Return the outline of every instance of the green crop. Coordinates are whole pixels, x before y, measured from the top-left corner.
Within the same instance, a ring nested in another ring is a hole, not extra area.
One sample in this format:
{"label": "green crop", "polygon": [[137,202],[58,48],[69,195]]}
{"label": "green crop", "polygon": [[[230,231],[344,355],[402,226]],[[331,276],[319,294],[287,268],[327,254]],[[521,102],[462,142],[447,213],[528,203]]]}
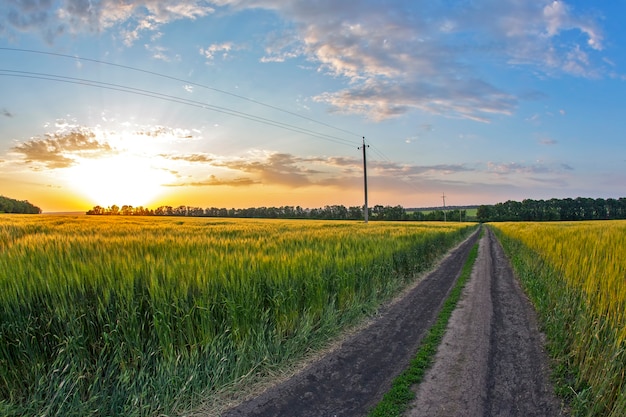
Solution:
{"label": "green crop", "polygon": [[560,393],[570,398],[575,415],[618,417],[626,414],[626,221],[585,221],[579,222],[493,223],[519,277],[541,316],[544,329],[550,341],[549,347],[555,363]]}
{"label": "green crop", "polygon": [[475,225],[448,223],[375,223],[177,218],[34,216],[1,216],[0,226],[0,414],[61,416],[158,415],[194,407],[224,386],[235,384],[251,373],[262,373],[287,361],[294,360],[364,314],[370,313],[465,236]]}

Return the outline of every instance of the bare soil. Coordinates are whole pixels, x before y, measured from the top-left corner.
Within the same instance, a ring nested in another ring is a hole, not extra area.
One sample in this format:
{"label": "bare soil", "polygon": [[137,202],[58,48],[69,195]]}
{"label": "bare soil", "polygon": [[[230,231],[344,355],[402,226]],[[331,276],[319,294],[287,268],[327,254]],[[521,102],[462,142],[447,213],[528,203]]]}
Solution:
{"label": "bare soil", "polygon": [[561,403],[555,395],[549,377],[548,357],[544,349],[545,337],[539,332],[534,309],[522,290],[500,245],[488,228],[480,243],[479,254],[470,279],[465,288],[460,301],[450,319],[446,333],[439,348],[433,365],[426,374],[424,381],[415,388],[416,397],[406,417],[493,416],[566,416]]}
{"label": "bare soil", "polygon": [[[489,230],[481,240],[478,260],[460,302],[452,317],[434,364],[422,384],[416,387],[416,398],[406,416],[565,416],[549,382],[548,360],[543,348],[544,340],[538,329],[533,309],[515,280],[508,261],[494,235]],[[392,380],[408,366],[428,328],[433,324],[445,299],[459,276],[470,249],[478,239],[478,232],[451,251],[438,267],[427,275],[400,299],[382,309],[376,319],[363,329],[347,338],[337,347],[290,378],[273,385],[257,396],[221,413],[222,417],[249,416],[329,417],[365,416],[390,388]]]}

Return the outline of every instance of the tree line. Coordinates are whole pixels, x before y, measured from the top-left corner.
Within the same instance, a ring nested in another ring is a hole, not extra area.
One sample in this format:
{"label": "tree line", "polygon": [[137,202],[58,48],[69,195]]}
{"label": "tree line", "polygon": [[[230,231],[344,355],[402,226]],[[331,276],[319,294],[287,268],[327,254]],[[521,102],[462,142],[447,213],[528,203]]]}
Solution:
{"label": "tree line", "polygon": [[[376,205],[368,209],[368,220],[407,221],[472,221],[487,222],[510,221],[564,221],[626,219],[626,198],[612,199],[578,197],[574,199],[568,198],[562,199],[538,200],[526,199],[520,202],[511,200],[493,205],[482,205],[477,208],[476,217],[470,217],[463,208],[422,210],[406,209],[399,205],[395,206]],[[118,215],[213,217],[243,218],[310,219],[337,220],[363,220],[363,206],[328,205],[320,208],[304,208],[297,206],[234,208],[206,208],[187,206],[161,206],[154,210],[140,206],[136,207],[127,205],[121,206],[114,205],[106,208],[97,205],[87,212],[88,215]]]}
{"label": "tree line", "polygon": [[568,198],[562,199],[538,200],[526,199],[520,202],[511,200],[493,205],[480,205],[477,211],[477,220],[481,222],[516,221],[564,221],[595,220],[626,219],[626,198],[613,199],[591,198],[578,197],[574,199]]}
{"label": "tree line", "polygon": [[32,214],[39,214],[42,212],[40,208],[34,205],[27,201],[21,201],[10,198],[4,196],[0,196],[0,213]]}
{"label": "tree line", "polygon": [[[346,207],[342,205],[329,205],[319,208],[304,208],[297,206],[234,208],[218,208],[214,207],[206,208],[187,206],[161,206],[154,210],[143,207],[134,207],[127,205],[120,206],[114,205],[106,208],[97,205],[87,212],[88,215],[129,215],[152,216],[179,216],[204,217],[257,218],[300,219],[347,220],[364,220],[363,207],[359,206]],[[441,210],[434,210],[426,212],[416,211],[408,211],[399,205],[391,206],[376,205],[368,209],[368,220],[406,221],[411,220],[415,221],[444,220],[444,215],[451,219],[465,219],[465,210],[456,209],[445,213]]]}

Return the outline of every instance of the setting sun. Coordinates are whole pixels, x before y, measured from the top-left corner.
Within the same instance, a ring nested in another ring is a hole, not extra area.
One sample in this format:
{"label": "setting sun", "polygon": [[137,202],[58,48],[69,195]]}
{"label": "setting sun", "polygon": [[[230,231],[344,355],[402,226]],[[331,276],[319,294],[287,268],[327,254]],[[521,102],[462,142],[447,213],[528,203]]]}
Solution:
{"label": "setting sun", "polygon": [[97,159],[82,159],[75,166],[68,169],[66,174],[68,185],[87,198],[94,204],[103,206],[118,205],[144,206],[153,202],[163,191],[162,184],[172,179],[172,175],[168,171],[154,167],[148,158],[130,154],[118,154]]}

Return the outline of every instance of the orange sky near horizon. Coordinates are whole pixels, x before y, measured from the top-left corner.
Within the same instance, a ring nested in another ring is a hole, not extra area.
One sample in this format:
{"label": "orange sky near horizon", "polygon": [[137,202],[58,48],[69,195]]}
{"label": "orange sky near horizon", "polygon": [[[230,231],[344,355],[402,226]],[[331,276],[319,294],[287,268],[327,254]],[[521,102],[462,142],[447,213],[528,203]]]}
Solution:
{"label": "orange sky near horizon", "polygon": [[626,79],[626,31],[620,18],[626,14],[626,2],[586,2],[582,0],[498,1],[485,1],[422,2],[395,0],[382,2],[241,0],[111,0],[93,1],[0,1],[0,195],[30,202],[46,212],[86,211],[95,206],[128,205],[156,208],[162,205],[229,208],[280,206],[322,207],[326,205],[363,206],[363,156],[360,147],[366,139],[369,206],[442,207],[444,192],[448,206],[492,204],[509,200],[565,198],[619,198],[626,195],[625,142],[619,120],[623,120]]}

